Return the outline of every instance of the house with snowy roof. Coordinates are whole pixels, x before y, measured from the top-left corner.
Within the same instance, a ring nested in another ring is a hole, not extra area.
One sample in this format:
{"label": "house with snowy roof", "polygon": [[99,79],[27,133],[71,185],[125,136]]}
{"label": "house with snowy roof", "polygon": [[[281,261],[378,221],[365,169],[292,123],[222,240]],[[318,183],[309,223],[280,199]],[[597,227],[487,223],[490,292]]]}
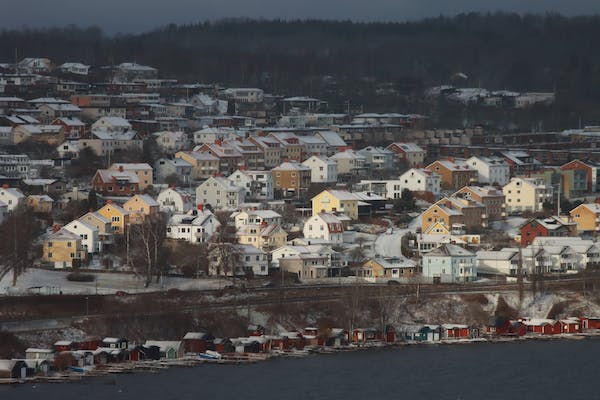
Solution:
{"label": "house with snowy roof", "polygon": [[313,155],[302,163],[305,166],[309,167],[311,170],[311,183],[333,183],[337,182],[338,178],[337,173],[337,163],[334,161],[325,157]]}
{"label": "house with snowy roof", "polygon": [[245,189],[232,183],[232,182],[223,177],[210,177],[196,188],[196,204],[210,205],[213,209],[237,209],[241,204],[245,202]]}
{"label": "house with snowy roof", "polygon": [[43,250],[42,261],[46,263],[52,263],[55,268],[71,268],[80,266],[82,262],[86,259],[86,251],[82,244],[82,240],[80,236],[69,231],[63,228],[49,234],[43,241]]}
{"label": "house with snowy roof", "polygon": [[368,169],[366,163],[367,159],[363,154],[358,153],[351,149],[347,149],[336,153],[329,158],[337,163],[338,175],[344,174],[353,175],[361,175],[365,174]]}
{"label": "house with snowy roof", "polygon": [[447,159],[445,160],[436,160],[425,168],[441,176],[441,187],[444,188],[457,190],[465,186],[467,186],[477,181],[478,175],[477,171],[464,163],[464,162],[452,159]]}
{"label": "house with snowy roof", "polygon": [[238,186],[245,188],[246,192],[246,200],[256,200],[263,201],[273,200],[274,196],[274,182],[273,177],[270,171],[260,170],[253,170],[239,169],[229,175],[228,179]]}
{"label": "house with snowy roof", "polygon": [[424,277],[431,278],[434,282],[447,283],[470,282],[476,280],[477,276],[477,263],[475,253],[453,244],[444,244],[436,249],[423,255],[422,260],[422,273]]}
{"label": "house with snowy roof", "polygon": [[167,222],[166,236],[171,239],[180,240],[184,240],[191,244],[207,243],[212,236],[221,225],[219,221],[213,213],[199,204],[196,209],[190,210],[184,213],[178,212],[172,215]]}
{"label": "house with snowy roof", "polygon": [[98,253],[102,251],[102,242],[97,227],[82,220],[77,219],[72,221],[65,225],[62,229],[66,230],[76,235],[80,235],[82,246],[89,254]]}
{"label": "house with snowy roof", "polygon": [[596,203],[584,203],[572,209],[569,213],[571,220],[577,224],[577,231],[582,232],[596,232],[600,231],[600,204]]}
{"label": "house with snowy roof", "polygon": [[393,152],[398,160],[413,168],[423,166],[425,159],[426,155],[426,151],[416,144],[411,142],[394,142],[387,146],[386,149]]}
{"label": "house with snowy roof", "polygon": [[110,196],[129,196],[140,192],[139,183],[139,179],[137,175],[134,171],[121,169],[120,170],[106,169],[99,169],[96,172],[92,180],[92,186],[94,191],[103,195]]}
{"label": "house with snowy roof", "polygon": [[179,188],[171,187],[161,191],[158,195],[156,200],[158,203],[161,211],[171,212],[186,213],[195,208],[193,198],[191,194]]}
{"label": "house with snowy roof", "polygon": [[344,228],[343,223],[335,214],[329,213],[319,213],[313,215],[305,222],[303,230],[304,238],[311,239],[322,239],[327,243],[334,245],[339,245],[343,244],[343,238]]}
{"label": "house with snowy roof", "polygon": [[312,198],[312,211],[313,215],[325,212],[330,213],[342,213],[354,220],[358,220],[358,207],[360,199],[353,193],[347,191],[337,190],[325,190]]}
{"label": "house with snowy roof", "polygon": [[123,208],[130,214],[129,222],[133,224],[136,223],[142,223],[146,218],[158,215],[160,208],[159,204],[152,196],[145,194],[136,194],[127,200],[123,205]]}

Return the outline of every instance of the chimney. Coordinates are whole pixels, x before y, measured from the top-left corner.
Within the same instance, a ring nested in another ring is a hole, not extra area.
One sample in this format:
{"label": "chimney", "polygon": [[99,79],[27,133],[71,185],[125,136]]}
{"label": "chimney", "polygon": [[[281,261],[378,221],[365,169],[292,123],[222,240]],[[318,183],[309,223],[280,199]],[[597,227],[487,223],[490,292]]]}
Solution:
{"label": "chimney", "polygon": [[56,233],[57,232],[61,229],[61,225],[59,224],[54,224],[52,227],[52,233]]}
{"label": "chimney", "polygon": [[198,204],[197,206],[197,210],[201,212],[203,212],[204,209],[204,205],[202,204]]}
{"label": "chimney", "polygon": [[214,144],[221,146],[222,145],[222,141],[220,139],[216,139],[214,142]]}
{"label": "chimney", "polygon": [[106,204],[112,204],[112,200],[110,199],[109,198],[106,202]]}
{"label": "chimney", "polygon": [[264,220],[261,222],[261,226],[264,227],[268,226],[267,222]]}
{"label": "chimney", "polygon": [[10,187],[9,184],[6,183],[2,185],[3,190],[4,189],[8,189]]}
{"label": "chimney", "polygon": [[251,209],[253,209],[253,211],[257,211],[258,209],[259,208],[255,206]]}
{"label": "chimney", "polygon": [[124,170],[124,168],[121,164],[119,167],[119,172],[123,172]]}

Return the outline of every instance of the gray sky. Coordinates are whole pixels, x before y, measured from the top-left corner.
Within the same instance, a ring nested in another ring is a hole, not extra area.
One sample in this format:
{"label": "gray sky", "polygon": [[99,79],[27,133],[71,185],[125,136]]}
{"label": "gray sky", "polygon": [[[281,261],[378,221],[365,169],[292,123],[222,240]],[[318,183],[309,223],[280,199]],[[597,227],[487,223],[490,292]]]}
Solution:
{"label": "gray sky", "polygon": [[554,11],[566,15],[600,14],[600,0],[594,0],[92,0],[0,0],[0,29],[28,27],[33,28],[75,24],[81,26],[99,25],[106,33],[127,32],[141,32],[171,23],[187,23],[231,17],[274,18],[287,18],[351,19],[362,21],[402,21],[440,15],[452,15],[469,11],[512,11],[521,13]]}

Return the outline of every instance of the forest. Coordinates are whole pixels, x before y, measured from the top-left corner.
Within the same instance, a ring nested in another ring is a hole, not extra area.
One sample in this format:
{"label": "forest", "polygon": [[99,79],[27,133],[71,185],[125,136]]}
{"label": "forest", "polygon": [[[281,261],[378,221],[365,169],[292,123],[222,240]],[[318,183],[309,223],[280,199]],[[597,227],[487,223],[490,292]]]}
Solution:
{"label": "forest", "polygon": [[508,13],[470,13],[451,17],[441,17],[401,23],[363,23],[344,21],[299,20],[295,21],[234,19],[185,25],[171,25],[138,35],[129,34],[105,35],[99,27],[82,28],[75,26],[38,30],[0,31],[0,62],[13,62],[16,48],[20,57],[49,57],[57,64],[67,61],[78,61],[97,66],[133,61],[159,68],[162,77],[191,82],[217,82],[229,86],[258,86],[274,94],[307,95],[325,98],[332,104],[342,105],[349,97],[358,104],[383,102],[399,106],[414,104],[414,111],[420,111],[417,98],[427,86],[449,83],[450,76],[461,71],[470,78],[464,85],[520,91],[556,91],[561,113],[582,116],[594,113],[600,102],[600,54],[596,40],[600,35],[600,16],[566,17],[557,14],[523,15]]}

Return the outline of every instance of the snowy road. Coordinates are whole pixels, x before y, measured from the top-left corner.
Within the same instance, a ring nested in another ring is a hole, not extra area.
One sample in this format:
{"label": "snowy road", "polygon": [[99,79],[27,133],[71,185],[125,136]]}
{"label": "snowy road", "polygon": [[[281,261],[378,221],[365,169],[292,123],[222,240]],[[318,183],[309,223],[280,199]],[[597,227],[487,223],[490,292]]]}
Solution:
{"label": "snowy road", "polygon": [[402,238],[406,233],[410,232],[410,229],[395,229],[393,233],[386,233],[380,234],[377,238],[375,242],[375,252],[378,256],[383,257],[397,257],[401,259],[405,259],[401,251],[401,242]]}

